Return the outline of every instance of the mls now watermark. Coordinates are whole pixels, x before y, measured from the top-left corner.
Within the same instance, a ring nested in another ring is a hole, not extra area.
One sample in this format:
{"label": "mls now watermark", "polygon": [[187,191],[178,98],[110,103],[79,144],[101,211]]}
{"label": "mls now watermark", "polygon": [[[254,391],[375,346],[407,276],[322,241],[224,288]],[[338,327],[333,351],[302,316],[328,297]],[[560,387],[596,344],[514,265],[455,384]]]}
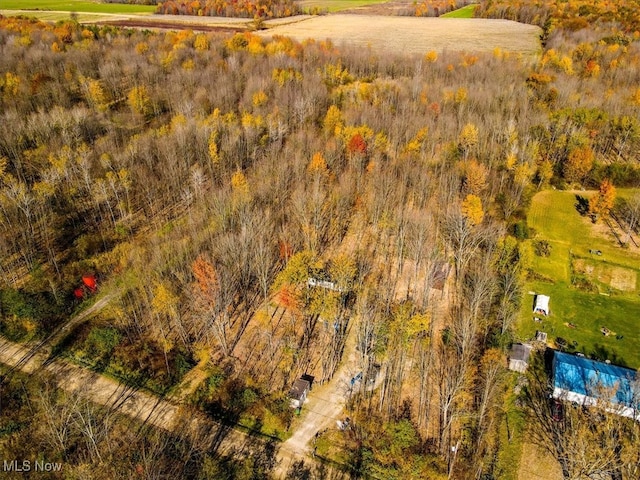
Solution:
{"label": "mls now watermark", "polygon": [[62,470],[62,463],[54,462],[49,462],[38,460],[33,461],[27,460],[3,460],[2,465],[2,472],[54,472]]}

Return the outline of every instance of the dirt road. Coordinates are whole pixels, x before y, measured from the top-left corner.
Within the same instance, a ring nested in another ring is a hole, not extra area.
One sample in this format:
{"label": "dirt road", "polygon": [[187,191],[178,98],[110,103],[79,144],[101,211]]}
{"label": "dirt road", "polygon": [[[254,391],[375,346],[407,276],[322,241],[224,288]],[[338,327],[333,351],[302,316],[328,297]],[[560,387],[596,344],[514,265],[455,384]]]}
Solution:
{"label": "dirt road", "polygon": [[330,427],[335,427],[338,420],[344,420],[345,416],[343,410],[351,391],[351,380],[362,370],[358,360],[355,347],[356,341],[356,328],[351,324],[346,341],[342,365],[338,369],[331,381],[326,384],[313,387],[306,402],[303,407],[299,425],[294,434],[281,445],[278,454],[284,472],[290,467],[289,462],[312,458],[310,455],[313,450],[312,440],[318,432]]}
{"label": "dirt road", "polygon": [[[23,345],[0,338],[0,362],[10,367],[9,373],[14,370],[29,374],[46,375],[53,379],[62,390],[79,394],[96,403],[135,419],[142,423],[184,435],[189,435],[194,439],[209,441],[219,455],[239,453],[243,455],[256,448],[264,447],[266,440],[220,424],[202,413],[180,405],[181,395],[177,395],[172,398],[163,398],[122,384],[115,380],[51,355],[52,349],[80,324],[93,317],[119,295],[121,291],[113,291],[100,298],[91,306],[71,319],[42,341]],[[318,431],[335,425],[336,421],[344,418],[343,409],[351,388],[351,379],[361,371],[355,349],[356,339],[356,328],[352,325],[348,331],[343,358],[347,359],[339,368],[331,381],[314,387],[304,408],[299,427],[291,437],[277,448],[275,465],[273,473],[275,477],[285,479],[290,468],[301,462],[313,463],[310,443]],[[192,376],[200,377],[202,368],[196,368]],[[184,389],[188,391],[192,386],[185,378]]]}
{"label": "dirt road", "polygon": [[[29,349],[0,338],[0,362],[28,374],[47,374],[56,381],[59,388],[72,393],[78,393],[96,403],[135,419],[142,423],[180,434],[212,446],[218,454],[248,456],[264,447],[268,440],[253,436],[215,422],[204,414],[150,394],[121,384],[116,381],[61,359],[48,360],[47,355],[42,353],[32,354]],[[325,428],[341,416],[344,380],[348,375],[348,369],[342,368],[334,382],[326,385],[313,396],[306,408],[305,424],[287,442],[277,447],[275,468],[272,473],[275,478],[286,479],[290,468],[302,461],[309,465],[313,463],[307,444],[319,429]]]}
{"label": "dirt road", "polygon": [[[0,339],[0,362],[11,367],[17,367],[20,371],[30,374],[47,374],[54,378],[60,388],[68,392],[80,393],[94,402],[125,414],[142,422],[171,431],[176,430],[179,422],[180,430],[199,428],[203,425],[209,425],[215,429],[220,429],[219,425],[206,418],[203,414],[191,411],[187,417],[182,407],[145,392],[123,385],[114,380],[73,364],[63,359],[47,360],[47,355],[40,353],[30,356],[30,350],[20,345],[15,344],[4,339]],[[225,447],[242,444],[248,436],[241,432],[229,430],[224,441]],[[29,360],[23,361],[26,356]]]}

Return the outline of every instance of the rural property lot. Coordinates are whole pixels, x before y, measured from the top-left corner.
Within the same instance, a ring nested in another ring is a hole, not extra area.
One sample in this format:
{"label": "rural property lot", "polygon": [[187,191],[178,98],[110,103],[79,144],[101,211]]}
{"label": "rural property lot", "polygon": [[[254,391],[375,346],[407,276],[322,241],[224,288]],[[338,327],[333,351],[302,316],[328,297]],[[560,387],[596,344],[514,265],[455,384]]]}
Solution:
{"label": "rural property lot", "polygon": [[[526,291],[549,295],[551,315],[534,323],[532,311],[533,296],[526,295],[523,302],[518,333],[522,340],[531,339],[537,329],[548,333],[549,341],[557,344],[558,337],[565,340],[569,351],[581,352],[589,356],[636,368],[640,367],[640,353],[637,348],[640,336],[636,321],[640,316],[640,301],[638,285],[640,270],[640,253],[630,248],[622,248],[613,238],[606,234],[607,228],[601,224],[593,224],[588,217],[580,215],[576,209],[577,197],[591,197],[595,192],[545,190],[534,196],[528,218],[529,225],[535,232],[534,242],[541,240],[549,242],[551,251],[548,257],[533,256],[532,268],[537,276],[526,284]],[[618,196],[631,195],[621,190]],[[589,253],[596,250],[601,254]]]}
{"label": "rural property lot", "polygon": [[258,33],[263,36],[283,35],[301,41],[311,38],[322,41],[328,39],[338,46],[345,44],[371,48],[376,51],[422,54],[432,50],[439,51],[464,51],[468,52],[489,51],[499,48],[506,52],[521,53],[527,55],[537,54],[540,50],[539,36],[542,32],[538,27],[505,20],[481,19],[449,19],[336,14],[332,15],[314,17],[292,24],[277,26]]}

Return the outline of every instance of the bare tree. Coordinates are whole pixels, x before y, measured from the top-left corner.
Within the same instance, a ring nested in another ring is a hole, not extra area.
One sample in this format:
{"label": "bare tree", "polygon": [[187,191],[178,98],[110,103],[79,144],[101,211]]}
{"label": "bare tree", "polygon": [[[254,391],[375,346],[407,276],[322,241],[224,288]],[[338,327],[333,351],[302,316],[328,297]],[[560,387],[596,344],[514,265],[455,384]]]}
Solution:
{"label": "bare tree", "polygon": [[636,230],[640,222],[640,194],[636,194],[624,202],[619,209],[621,214],[622,219],[627,223],[627,241],[625,242],[633,241],[633,234]]}

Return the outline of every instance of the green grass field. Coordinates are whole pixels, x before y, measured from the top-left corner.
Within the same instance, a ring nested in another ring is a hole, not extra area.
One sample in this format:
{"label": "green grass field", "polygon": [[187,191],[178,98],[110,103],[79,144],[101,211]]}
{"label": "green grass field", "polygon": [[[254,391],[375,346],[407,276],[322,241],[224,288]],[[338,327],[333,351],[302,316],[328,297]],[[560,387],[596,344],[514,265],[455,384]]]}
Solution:
{"label": "green grass field", "polygon": [[[640,367],[640,352],[637,348],[640,337],[638,322],[640,318],[640,254],[621,247],[603,226],[594,226],[588,218],[580,215],[576,209],[577,199],[575,192],[549,190],[538,193],[533,199],[528,221],[530,227],[534,229],[535,238],[531,240],[532,246],[536,240],[547,240],[551,246],[550,257],[533,256],[532,268],[538,277],[528,282],[525,287],[527,291],[550,295],[551,316],[543,318],[542,323],[534,322],[532,313],[534,296],[527,294],[523,302],[517,333],[522,339],[532,338],[536,330],[547,331],[550,342],[560,337],[567,341],[571,349],[599,359],[610,359],[613,363],[624,364],[636,368]],[[594,192],[578,192],[580,196],[588,197]],[[600,250],[602,255],[589,254],[589,250]],[[605,336],[600,330],[605,327],[611,332]],[[619,196],[629,195],[628,191],[620,191]]]}
{"label": "green grass field", "polygon": [[337,12],[354,8],[384,3],[388,0],[302,0],[297,3],[306,12],[313,12],[315,8],[320,11]]}
{"label": "green grass field", "polygon": [[447,13],[440,16],[442,18],[473,18],[474,13],[477,6],[478,5],[472,4]]}
{"label": "green grass field", "polygon": [[106,13],[119,14],[129,14],[152,13],[156,10],[156,6],[152,5],[135,5],[111,3],[103,3],[98,1],[84,0],[2,0],[0,3],[0,8],[4,10],[43,10],[67,12]]}

